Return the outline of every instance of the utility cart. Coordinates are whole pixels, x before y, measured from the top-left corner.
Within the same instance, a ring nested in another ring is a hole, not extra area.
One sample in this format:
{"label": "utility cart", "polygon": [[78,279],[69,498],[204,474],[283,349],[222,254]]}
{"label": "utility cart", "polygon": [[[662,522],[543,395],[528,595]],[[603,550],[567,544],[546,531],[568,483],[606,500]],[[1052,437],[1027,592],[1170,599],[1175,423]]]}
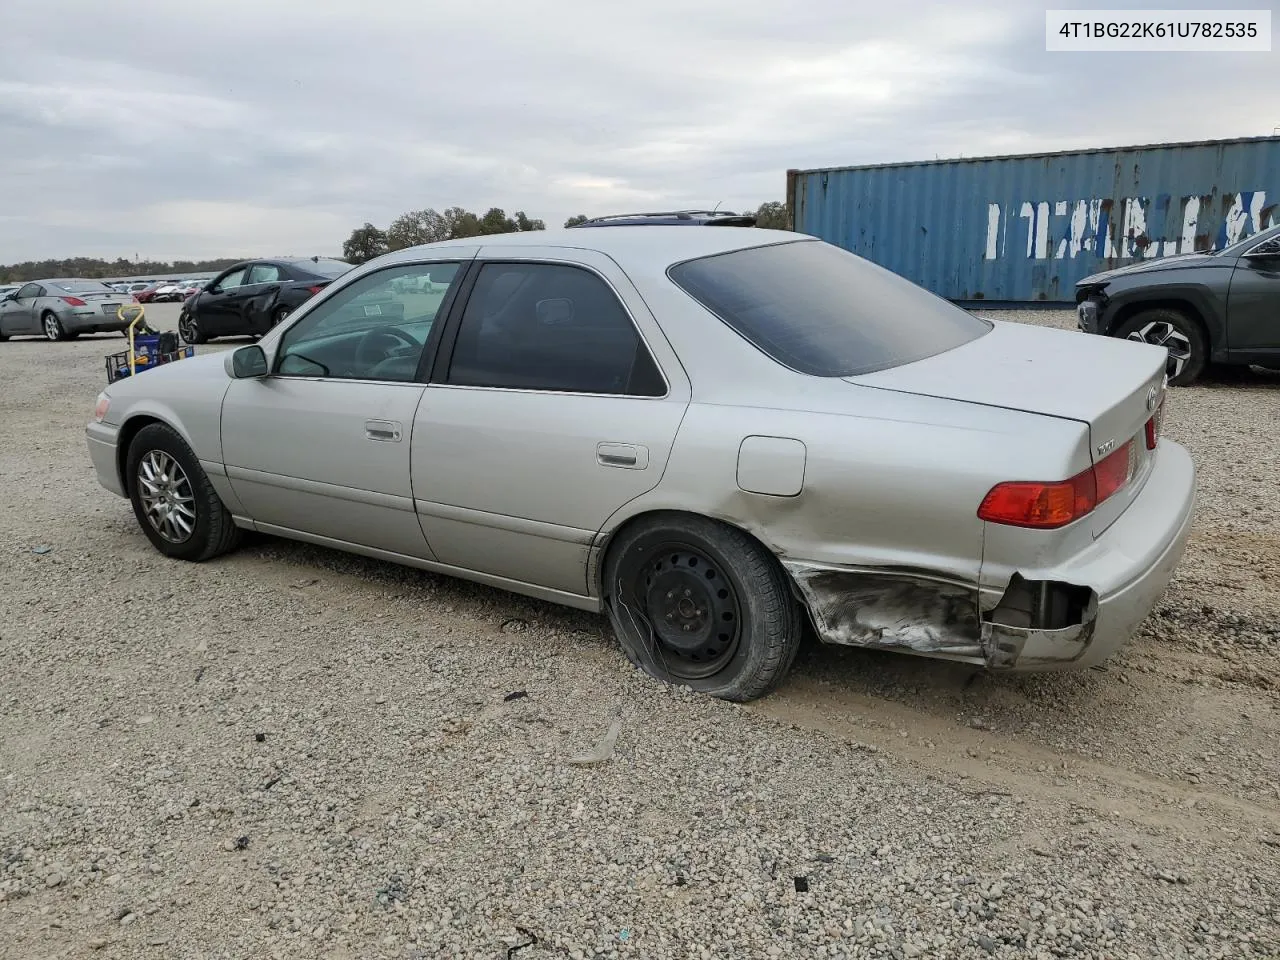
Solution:
{"label": "utility cart", "polygon": [[137,315],[129,324],[126,333],[129,343],[129,350],[106,356],[105,361],[108,384],[163,364],[194,356],[194,346],[180,345],[176,332],[156,332],[145,322],[145,307],[141,304],[124,304],[117,309],[117,316],[123,321],[127,319],[127,313],[136,310]]}

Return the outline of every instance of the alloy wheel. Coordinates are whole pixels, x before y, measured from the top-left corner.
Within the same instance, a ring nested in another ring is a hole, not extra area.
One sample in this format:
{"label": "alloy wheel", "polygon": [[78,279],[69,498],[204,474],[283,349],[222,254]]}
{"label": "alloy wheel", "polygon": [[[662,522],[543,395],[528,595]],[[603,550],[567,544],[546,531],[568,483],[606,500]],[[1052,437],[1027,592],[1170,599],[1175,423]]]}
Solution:
{"label": "alloy wheel", "polygon": [[186,542],[194,534],[196,519],[193,488],[185,472],[174,458],[162,450],[151,450],[140,461],[137,474],[139,494],[145,516],[152,527],[160,536],[171,543],[178,544]]}
{"label": "alloy wheel", "polygon": [[708,677],[722,670],[736,654],[739,646],[741,609],[734,585],[720,568],[704,552],[685,544],[667,544],[652,551],[644,563],[638,566],[632,581],[632,591],[652,629],[655,652],[672,676],[687,679]]}
{"label": "alloy wheel", "polygon": [[1192,348],[1189,338],[1172,324],[1166,321],[1154,321],[1130,333],[1126,339],[1167,348],[1169,356],[1168,375],[1171,380],[1180,375],[1191,357]]}
{"label": "alloy wheel", "polygon": [[56,317],[52,314],[47,314],[44,319],[44,331],[47,339],[51,341],[56,341],[60,339],[60,328]]}

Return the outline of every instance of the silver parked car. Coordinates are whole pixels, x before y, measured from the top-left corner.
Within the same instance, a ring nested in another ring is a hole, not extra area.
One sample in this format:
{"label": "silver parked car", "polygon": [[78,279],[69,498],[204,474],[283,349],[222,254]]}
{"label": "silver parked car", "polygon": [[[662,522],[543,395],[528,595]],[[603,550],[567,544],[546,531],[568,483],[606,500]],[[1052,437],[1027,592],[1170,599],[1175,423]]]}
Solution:
{"label": "silver parked car", "polygon": [[52,341],[73,339],[84,333],[125,331],[132,316],[126,311],[127,319],[122,320],[118,313],[121,306],[131,303],[131,299],[99,281],[87,279],[49,279],[30,282],[0,297],[0,341],[14,336],[41,335]]}
{"label": "silver parked car", "polygon": [[[101,485],[131,501],[142,530],[166,556],[201,561],[234,547],[240,529],[254,529],[478,581],[577,608],[606,611],[628,656],[655,676],[733,700],[765,694],[790,668],[806,616],[822,640],[1021,670],[1089,666],[1118,650],[1163,592],[1183,551],[1193,515],[1195,471],[1186,449],[1161,437],[1166,351],[1148,345],[978,318],[862,259],[805,235],[748,228],[641,226],[497,236],[427,245],[388,254],[347,273],[252,345],[170,364],[114,384],[100,396],[86,439]],[[425,275],[449,288],[439,300],[397,291]]]}

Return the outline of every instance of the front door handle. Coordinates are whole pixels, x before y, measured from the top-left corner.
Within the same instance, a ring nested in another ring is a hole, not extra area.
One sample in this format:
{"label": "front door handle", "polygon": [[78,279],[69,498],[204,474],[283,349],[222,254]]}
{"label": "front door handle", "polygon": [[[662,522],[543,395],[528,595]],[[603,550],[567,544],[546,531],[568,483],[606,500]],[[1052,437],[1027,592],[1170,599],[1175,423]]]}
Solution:
{"label": "front door handle", "polygon": [[402,435],[402,428],[399,422],[372,419],[365,422],[367,439],[385,442],[400,442]]}
{"label": "front door handle", "polygon": [[648,451],[646,447],[634,444],[607,442],[600,442],[596,449],[597,463],[606,466],[627,469],[646,469],[648,464]]}

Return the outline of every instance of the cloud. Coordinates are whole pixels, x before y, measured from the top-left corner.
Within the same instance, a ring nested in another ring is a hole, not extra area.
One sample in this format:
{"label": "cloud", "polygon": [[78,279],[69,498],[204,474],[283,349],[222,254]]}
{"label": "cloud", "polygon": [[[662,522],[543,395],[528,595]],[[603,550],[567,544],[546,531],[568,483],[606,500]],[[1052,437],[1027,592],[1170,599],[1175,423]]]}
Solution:
{"label": "cloud", "polygon": [[568,216],[674,204],[742,208],[782,197],[787,168],[1269,133],[1269,57],[1201,55],[1191,81],[1187,56],[1047,55],[1043,49],[1043,11],[1013,0],[966,3],[905,0],[892,4],[823,0],[787,5],[771,0],[659,0],[627,5],[569,0],[469,0],[468,4],[279,0],[132,1],[126,8],[83,0],[8,0],[3,29],[12,42],[0,62],[0,261],[75,255],[187,258],[264,251],[335,253],[352,227],[425,206],[521,209],[554,225]]}

